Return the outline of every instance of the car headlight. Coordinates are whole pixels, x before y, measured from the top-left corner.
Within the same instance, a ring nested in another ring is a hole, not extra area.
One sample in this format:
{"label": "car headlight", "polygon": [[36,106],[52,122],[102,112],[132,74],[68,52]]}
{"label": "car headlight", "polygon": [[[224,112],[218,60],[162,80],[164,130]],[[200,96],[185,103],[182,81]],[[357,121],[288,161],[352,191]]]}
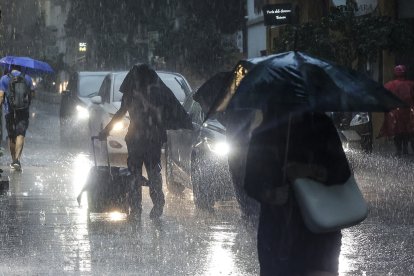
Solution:
{"label": "car headlight", "polygon": [[350,123],[350,126],[355,126],[368,123],[370,121],[369,114],[366,112],[359,112],[361,113],[357,113],[353,118]]}
{"label": "car headlight", "polygon": [[88,109],[82,106],[78,105],[76,106],[77,114],[78,119],[85,120],[83,119],[88,119],[89,117],[89,111],[87,110]]}
{"label": "car headlight", "polygon": [[121,121],[116,122],[113,126],[111,130],[111,132],[119,132],[126,129],[128,127],[128,123],[124,120],[119,120]]}
{"label": "car headlight", "polygon": [[226,156],[230,153],[231,149],[231,147],[229,143],[225,141],[217,141],[219,142],[214,141],[206,140],[208,148],[214,153],[219,156]]}

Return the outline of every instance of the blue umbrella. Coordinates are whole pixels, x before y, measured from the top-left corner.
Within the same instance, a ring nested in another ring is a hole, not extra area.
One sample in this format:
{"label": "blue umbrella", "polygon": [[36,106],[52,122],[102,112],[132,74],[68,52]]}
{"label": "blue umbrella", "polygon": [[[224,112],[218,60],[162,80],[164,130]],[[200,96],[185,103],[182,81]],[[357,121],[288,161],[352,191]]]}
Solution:
{"label": "blue umbrella", "polygon": [[7,56],[0,59],[0,64],[1,66],[6,67],[13,65],[17,65],[25,68],[25,70],[22,70],[28,73],[52,73],[54,72],[50,65],[45,62],[44,62],[27,57],[26,57]]}

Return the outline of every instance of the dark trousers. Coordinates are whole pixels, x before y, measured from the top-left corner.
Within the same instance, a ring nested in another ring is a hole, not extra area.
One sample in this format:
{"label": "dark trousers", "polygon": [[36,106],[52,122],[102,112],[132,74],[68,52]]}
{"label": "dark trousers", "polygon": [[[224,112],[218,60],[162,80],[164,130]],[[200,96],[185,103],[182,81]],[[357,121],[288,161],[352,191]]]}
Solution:
{"label": "dark trousers", "polygon": [[294,202],[290,207],[278,207],[262,204],[261,208],[258,232],[258,238],[257,242],[261,276],[302,276],[311,271],[322,271],[329,272],[334,274],[338,272],[338,262],[341,245],[341,235],[340,231],[323,234],[313,234],[305,227],[297,206]]}
{"label": "dark trousers", "polygon": [[410,139],[410,135],[407,133],[401,133],[394,136],[394,142],[396,149],[396,154],[399,155],[404,154],[408,154],[408,144]]}
{"label": "dark trousers", "polygon": [[[163,208],[165,204],[165,198],[162,189],[161,162],[161,144],[157,143],[149,142],[151,143],[130,143],[127,145],[128,149],[128,167],[131,173],[138,179],[142,174],[142,167],[144,164],[148,175],[150,196],[155,208]],[[142,187],[137,184],[136,190],[137,200],[137,204],[140,209],[142,197]]]}

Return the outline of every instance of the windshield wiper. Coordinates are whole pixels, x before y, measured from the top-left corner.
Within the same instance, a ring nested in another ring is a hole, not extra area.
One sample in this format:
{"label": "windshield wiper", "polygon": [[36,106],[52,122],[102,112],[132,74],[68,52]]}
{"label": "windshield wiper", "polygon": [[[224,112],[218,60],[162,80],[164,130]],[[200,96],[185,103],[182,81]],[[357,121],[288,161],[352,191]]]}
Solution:
{"label": "windshield wiper", "polygon": [[98,95],[98,92],[94,92],[90,94],[86,97],[91,98]]}
{"label": "windshield wiper", "polygon": [[183,91],[184,91],[187,96],[189,93],[188,87],[185,84],[184,86],[184,81],[179,79],[176,77],[174,77],[174,78],[180,86]]}

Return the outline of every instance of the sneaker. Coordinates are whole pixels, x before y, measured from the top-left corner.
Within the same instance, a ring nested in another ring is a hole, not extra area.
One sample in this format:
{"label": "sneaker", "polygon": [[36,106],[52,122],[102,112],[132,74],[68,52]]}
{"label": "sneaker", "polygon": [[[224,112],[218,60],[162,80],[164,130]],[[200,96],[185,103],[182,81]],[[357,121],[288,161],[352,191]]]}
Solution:
{"label": "sneaker", "polygon": [[14,170],[19,171],[21,171],[21,165],[19,161],[16,161],[12,163],[11,166]]}

